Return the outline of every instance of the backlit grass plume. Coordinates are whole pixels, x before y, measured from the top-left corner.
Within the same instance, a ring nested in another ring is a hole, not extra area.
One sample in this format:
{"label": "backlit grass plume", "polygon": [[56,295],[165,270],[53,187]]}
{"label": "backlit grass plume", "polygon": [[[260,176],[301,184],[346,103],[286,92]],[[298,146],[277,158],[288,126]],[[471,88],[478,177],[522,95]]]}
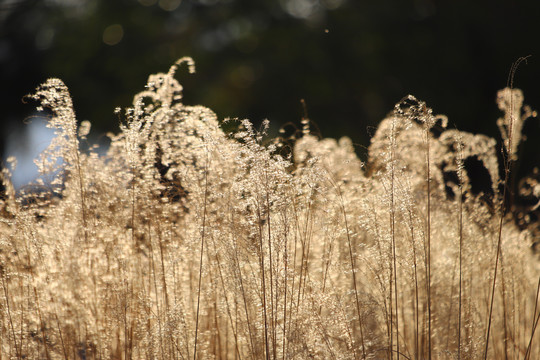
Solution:
{"label": "backlit grass plume", "polygon": [[[237,131],[225,133],[210,108],[182,104],[182,87],[174,77],[178,67],[185,63],[194,71],[193,60],[183,57],[167,72],[150,76],[145,90],[135,96],[132,108],[117,111],[122,120],[119,134],[112,135],[107,153],[99,156],[94,146],[82,153],[79,144],[91,131],[88,121],[78,126],[67,87],[59,79],[50,79],[30,97],[51,111],[49,126],[55,129],[56,137],[37,161],[41,175],[33,187],[14,192],[8,167],[1,172],[7,195],[0,204],[0,358],[67,359],[424,359],[534,358],[540,354],[540,341],[534,335],[540,312],[538,305],[539,272],[531,251],[533,233],[516,225],[507,208],[503,191],[509,178],[501,178],[495,139],[445,128],[448,120],[411,95],[403,99],[381,123],[372,139],[366,164],[358,159],[350,139],[320,139],[310,133],[308,123],[289,151],[282,151],[283,142],[266,137],[267,121],[257,130],[248,120],[238,121]],[[522,122],[533,112],[521,111],[523,96],[518,90],[504,89],[497,98],[504,115],[500,121],[507,167],[517,157]],[[538,193],[538,185],[529,181],[529,190]]]}

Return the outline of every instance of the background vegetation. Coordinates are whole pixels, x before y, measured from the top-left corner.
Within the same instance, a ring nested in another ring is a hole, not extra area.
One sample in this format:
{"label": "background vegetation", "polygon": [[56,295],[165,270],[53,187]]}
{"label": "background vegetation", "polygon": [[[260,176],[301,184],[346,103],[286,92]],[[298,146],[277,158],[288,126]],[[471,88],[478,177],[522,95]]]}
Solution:
{"label": "background vegetation", "polygon": [[[325,137],[351,136],[361,157],[366,158],[365,147],[378,123],[399,99],[408,94],[414,94],[430,104],[436,111],[446,114],[459,129],[496,137],[498,132],[490,120],[500,115],[494,104],[497,90],[505,86],[510,65],[521,56],[532,55],[529,66],[522,68],[515,79],[530,99],[540,99],[540,91],[535,81],[539,77],[536,14],[540,13],[540,2],[532,0],[515,2],[493,1],[384,0],[375,2],[342,0],[120,0],[116,1],[98,0],[4,0],[0,5],[0,78],[6,90],[0,100],[2,140],[32,114],[33,108],[22,104],[21,99],[47,78],[56,76],[66,82],[74,96],[78,118],[90,120],[99,133],[117,129],[118,120],[112,112],[116,106],[129,106],[132,95],[144,85],[148,73],[160,71],[180,57],[188,55],[196,59],[200,71],[194,76],[182,80],[192,90],[186,95],[191,104],[205,104],[215,111],[220,119],[228,117],[248,118],[258,124],[267,117],[276,128],[288,122],[298,122],[304,113],[300,100],[305,99],[309,116]],[[530,139],[540,134],[537,122],[531,122],[526,130]],[[118,40],[114,38],[114,24],[121,26],[123,35]],[[537,162],[536,155],[521,156],[526,163]],[[112,40],[103,41],[107,29],[111,31]]]}

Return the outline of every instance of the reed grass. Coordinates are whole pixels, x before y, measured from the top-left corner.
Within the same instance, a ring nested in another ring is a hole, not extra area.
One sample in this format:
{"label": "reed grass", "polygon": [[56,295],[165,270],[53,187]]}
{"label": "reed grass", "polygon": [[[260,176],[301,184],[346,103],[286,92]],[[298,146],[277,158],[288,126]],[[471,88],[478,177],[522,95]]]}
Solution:
{"label": "reed grass", "polygon": [[[530,249],[535,234],[517,226],[505,201],[511,169],[521,137],[521,125],[533,112],[522,104],[523,94],[510,86],[497,95],[503,117],[499,120],[507,162],[500,178],[495,139],[446,128],[448,120],[411,95],[403,99],[380,124],[368,147],[368,162],[360,162],[350,139],[320,139],[311,133],[309,119],[303,119],[303,129],[291,139],[269,139],[267,121],[257,130],[248,120],[236,121],[237,130],[225,134],[215,114],[207,107],[184,105],[176,71],[185,63],[193,71],[193,60],[183,57],[167,72],[150,76],[145,90],[135,96],[131,108],[116,111],[123,120],[118,134],[110,134],[111,145],[102,156],[95,147],[81,152],[79,142],[88,140],[89,122],[78,124],[68,90],[60,80],[50,79],[28,98],[51,110],[49,125],[57,131],[57,136],[38,160],[41,177],[33,184],[16,192],[10,180],[15,161],[1,171],[7,191],[0,208],[0,359],[19,358],[39,359],[460,359],[497,358],[530,359],[540,356],[540,343],[535,335],[540,317],[538,263]],[[470,165],[480,166],[491,182],[479,192]],[[434,132],[434,126],[444,127],[444,132]]]}

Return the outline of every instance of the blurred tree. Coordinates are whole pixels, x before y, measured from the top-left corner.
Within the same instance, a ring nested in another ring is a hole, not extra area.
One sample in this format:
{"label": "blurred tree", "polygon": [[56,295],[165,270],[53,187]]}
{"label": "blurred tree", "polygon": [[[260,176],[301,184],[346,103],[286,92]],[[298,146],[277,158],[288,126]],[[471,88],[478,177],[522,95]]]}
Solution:
{"label": "blurred tree", "polygon": [[[499,116],[494,100],[497,90],[505,86],[510,66],[518,57],[531,54],[530,65],[519,69],[515,85],[525,90],[526,102],[539,108],[540,87],[535,83],[540,71],[536,57],[539,49],[533,38],[537,32],[536,17],[540,12],[540,2],[535,0],[515,2],[491,1],[390,0],[370,1],[335,0],[58,0],[4,0],[0,6],[0,70],[4,90],[1,98],[2,141],[33,112],[32,106],[22,104],[20,99],[48,77],[60,77],[71,90],[79,120],[89,119],[98,133],[116,129],[118,120],[113,114],[113,108],[128,106],[134,94],[142,89],[149,74],[167,70],[176,59],[188,55],[195,59],[199,71],[193,76],[181,71],[178,76],[185,89],[185,103],[209,105],[221,118],[230,117],[248,118],[256,122],[268,117],[275,126],[298,121],[304,115],[300,99],[305,99],[310,118],[317,124],[323,136],[334,137],[349,135],[358,144],[367,146],[370,132],[400,98],[410,93],[427,102],[436,112],[448,115],[451,123],[463,130],[497,136],[495,120]],[[537,124],[528,129],[535,135],[540,132]],[[359,146],[360,156],[366,152]]]}

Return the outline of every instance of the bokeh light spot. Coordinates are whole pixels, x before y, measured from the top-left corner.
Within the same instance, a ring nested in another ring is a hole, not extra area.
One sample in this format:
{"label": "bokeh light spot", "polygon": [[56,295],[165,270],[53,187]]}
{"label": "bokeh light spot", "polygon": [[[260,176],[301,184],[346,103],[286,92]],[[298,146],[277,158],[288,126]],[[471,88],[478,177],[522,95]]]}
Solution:
{"label": "bokeh light spot", "polygon": [[181,0],[159,0],[159,7],[164,10],[167,11],[173,11],[178,8],[181,3]]}
{"label": "bokeh light spot", "polygon": [[124,31],[122,26],[119,24],[114,24],[109,26],[104,30],[103,35],[103,42],[108,45],[115,45],[119,43],[122,39],[124,35]]}

